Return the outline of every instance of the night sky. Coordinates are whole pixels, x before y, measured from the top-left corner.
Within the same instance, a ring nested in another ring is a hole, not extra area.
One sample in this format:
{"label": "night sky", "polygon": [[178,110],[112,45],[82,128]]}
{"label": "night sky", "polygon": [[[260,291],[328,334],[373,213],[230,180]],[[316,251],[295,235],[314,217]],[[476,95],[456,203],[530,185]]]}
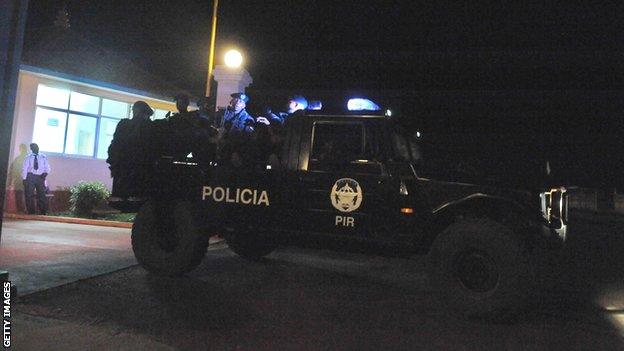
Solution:
{"label": "night sky", "polygon": [[[226,47],[235,46],[242,50],[247,60],[245,64],[254,79],[251,91],[258,102],[260,96],[301,92],[310,96],[342,95],[358,92],[386,98],[435,134],[442,131],[450,135],[456,151],[471,145],[476,154],[499,163],[519,154],[528,159],[535,160],[527,148],[540,149],[541,156],[560,164],[570,183],[605,187],[621,182],[624,96],[622,89],[624,78],[624,3],[596,6],[571,4],[567,2],[527,5],[474,2],[400,1],[276,1],[220,0],[217,38],[218,64]],[[63,3],[67,2],[72,30],[103,47],[123,53],[173,84],[199,95],[203,92],[206,76],[212,1],[190,0],[167,1],[31,0],[25,46],[35,43],[40,31],[50,27]],[[495,155],[493,149],[507,151]]]}
{"label": "night sky", "polygon": [[[371,88],[394,89],[439,89],[564,88],[590,85],[601,88],[612,88],[617,83],[608,81],[606,73],[611,67],[598,67],[589,72],[577,72],[568,76],[558,74],[526,78],[527,65],[535,64],[526,56],[537,56],[541,64],[557,71],[557,59],[564,57],[578,65],[586,60],[588,53],[608,61],[615,50],[621,54],[624,43],[624,6],[572,6],[567,2],[552,5],[518,6],[467,2],[453,5],[427,1],[269,1],[221,0],[220,5],[217,43],[220,50],[232,45],[241,48],[247,58],[247,67],[254,78],[256,88],[305,89],[309,88],[338,89]],[[67,2],[72,29],[104,47],[125,52],[189,91],[200,91],[205,83],[212,1],[190,0],[170,1],[30,0],[28,30],[50,26],[63,3]]]}

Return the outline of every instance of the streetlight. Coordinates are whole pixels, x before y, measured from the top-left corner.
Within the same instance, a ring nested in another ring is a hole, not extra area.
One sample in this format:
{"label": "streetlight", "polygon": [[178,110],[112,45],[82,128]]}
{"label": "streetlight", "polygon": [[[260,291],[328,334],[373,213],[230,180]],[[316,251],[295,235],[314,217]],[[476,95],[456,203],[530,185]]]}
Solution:
{"label": "streetlight", "polygon": [[243,59],[242,54],[237,50],[234,49],[227,51],[224,58],[226,66],[230,68],[238,68],[242,65]]}

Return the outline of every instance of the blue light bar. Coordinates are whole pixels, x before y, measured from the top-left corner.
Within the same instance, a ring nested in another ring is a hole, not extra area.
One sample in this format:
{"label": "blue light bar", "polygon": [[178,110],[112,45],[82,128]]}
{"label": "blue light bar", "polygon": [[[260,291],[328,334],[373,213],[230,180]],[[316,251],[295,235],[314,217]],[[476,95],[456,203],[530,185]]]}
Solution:
{"label": "blue light bar", "polygon": [[362,98],[353,98],[348,100],[347,107],[348,111],[363,111],[361,110],[376,111],[381,110],[381,109],[377,104],[372,101],[368,99]]}

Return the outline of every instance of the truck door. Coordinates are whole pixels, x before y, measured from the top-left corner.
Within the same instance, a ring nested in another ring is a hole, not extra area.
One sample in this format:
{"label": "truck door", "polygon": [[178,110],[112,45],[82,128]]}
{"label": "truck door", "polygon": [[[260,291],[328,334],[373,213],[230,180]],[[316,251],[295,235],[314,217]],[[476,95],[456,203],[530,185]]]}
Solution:
{"label": "truck door", "polygon": [[394,186],[392,178],[388,175],[382,163],[383,157],[381,128],[377,128],[374,121],[339,119],[335,118],[326,120],[309,121],[310,137],[301,139],[301,150],[309,157],[301,157],[298,174],[300,185],[298,193],[300,198],[298,207],[303,215],[298,223],[300,230],[308,232],[327,233],[336,235],[363,238],[385,238],[390,234],[383,231],[386,227],[383,222],[392,220],[389,211],[389,206],[393,201],[398,184]]}

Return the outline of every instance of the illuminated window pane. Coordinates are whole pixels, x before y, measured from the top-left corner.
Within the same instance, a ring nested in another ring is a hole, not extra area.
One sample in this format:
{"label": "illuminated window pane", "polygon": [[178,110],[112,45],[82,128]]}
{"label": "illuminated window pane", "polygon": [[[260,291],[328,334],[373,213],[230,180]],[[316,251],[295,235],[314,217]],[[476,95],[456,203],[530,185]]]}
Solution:
{"label": "illuminated window pane", "polygon": [[99,110],[99,105],[100,99],[94,96],[83,94],[75,92],[71,92],[70,106],[70,110],[87,113],[94,114],[98,114]]}
{"label": "illuminated window pane", "polygon": [[67,138],[65,152],[67,154],[87,156],[94,156],[96,123],[98,119],[91,117],[70,114],[67,129]]}
{"label": "illuminated window pane", "polygon": [[67,113],[55,111],[39,107],[36,108],[35,120],[33,136],[33,141],[39,145],[41,151],[58,153],[62,153],[63,150]]}
{"label": "illuminated window pane", "polygon": [[106,159],[108,156],[108,147],[110,146],[116,127],[120,120],[114,119],[102,118],[100,124],[99,136],[98,141],[98,148],[97,157],[101,159]]}
{"label": "illuminated window pane", "polygon": [[128,110],[129,104],[127,103],[111,100],[103,99],[102,106],[102,115],[105,116],[119,118],[124,118],[128,117]]}
{"label": "illuminated window pane", "polygon": [[69,101],[69,90],[54,88],[39,84],[37,92],[36,104],[39,105],[63,109],[67,109]]}
{"label": "illuminated window pane", "polygon": [[154,109],[154,113],[152,117],[153,120],[162,119],[164,119],[169,111],[158,109]]}

